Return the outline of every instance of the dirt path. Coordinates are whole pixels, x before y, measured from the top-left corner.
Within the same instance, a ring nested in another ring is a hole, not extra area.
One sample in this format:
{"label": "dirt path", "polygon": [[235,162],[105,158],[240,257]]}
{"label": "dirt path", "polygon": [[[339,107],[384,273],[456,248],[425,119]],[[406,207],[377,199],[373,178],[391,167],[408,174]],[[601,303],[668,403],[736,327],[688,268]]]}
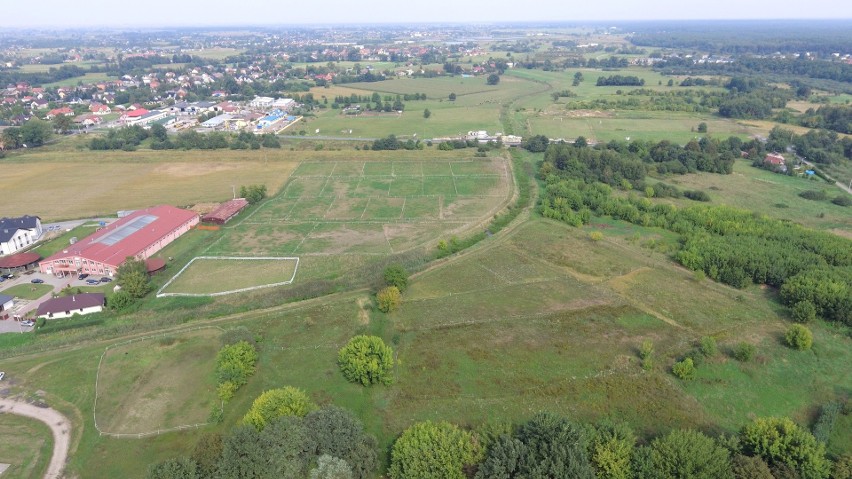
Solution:
{"label": "dirt path", "polygon": [[44,479],[58,479],[64,477],[62,473],[67,459],[70,442],[71,422],[59,412],[49,408],[42,408],[25,403],[7,399],[0,399],[0,413],[7,413],[19,415],[35,419],[44,423],[51,429],[54,439],[54,450],[48,468],[44,475]]}

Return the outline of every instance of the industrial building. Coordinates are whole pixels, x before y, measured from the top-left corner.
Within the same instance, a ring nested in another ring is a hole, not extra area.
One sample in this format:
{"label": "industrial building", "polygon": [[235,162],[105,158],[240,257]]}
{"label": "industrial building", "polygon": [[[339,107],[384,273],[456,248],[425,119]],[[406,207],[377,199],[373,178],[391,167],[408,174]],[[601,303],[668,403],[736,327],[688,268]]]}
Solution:
{"label": "industrial building", "polygon": [[145,260],[187,232],[199,222],[198,215],[194,212],[166,205],[161,206],[138,210],[89,236],[73,244],[44,260],[40,264],[41,272],[54,275],[81,274],[115,275],[119,266],[129,257]]}

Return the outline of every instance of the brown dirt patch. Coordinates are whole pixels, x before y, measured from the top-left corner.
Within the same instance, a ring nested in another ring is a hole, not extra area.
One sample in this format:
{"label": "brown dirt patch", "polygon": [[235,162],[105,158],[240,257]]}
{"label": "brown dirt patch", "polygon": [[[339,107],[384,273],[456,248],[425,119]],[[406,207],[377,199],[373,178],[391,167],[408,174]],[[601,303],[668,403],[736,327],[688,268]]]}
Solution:
{"label": "brown dirt patch", "polygon": [[239,166],[232,164],[215,164],[193,163],[178,163],[174,164],[162,165],[156,168],[153,173],[182,178],[207,175],[207,174],[237,170]]}

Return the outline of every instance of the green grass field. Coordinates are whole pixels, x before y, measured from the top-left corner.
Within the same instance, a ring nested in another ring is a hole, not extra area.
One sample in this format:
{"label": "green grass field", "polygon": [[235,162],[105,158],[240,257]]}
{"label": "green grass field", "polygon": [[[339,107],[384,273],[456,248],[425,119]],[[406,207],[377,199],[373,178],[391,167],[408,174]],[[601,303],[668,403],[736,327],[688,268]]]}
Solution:
{"label": "green grass field", "polygon": [[218,338],[222,331],[214,328],[178,334],[153,337],[113,347],[106,351],[99,366],[96,415],[100,431],[116,434],[137,434],[206,422],[212,407],[218,403],[214,373],[216,354],[220,346]]}
{"label": "green grass field", "polygon": [[298,263],[296,259],[284,259],[280,260],[266,259],[232,259],[198,258],[171,283],[162,293],[169,294],[213,294],[291,281],[295,276]]}
{"label": "green grass field", "polygon": [[372,161],[354,158],[349,161],[317,161],[303,162],[295,169],[280,195],[268,201],[237,224],[226,227],[224,236],[205,253],[220,256],[300,256],[306,254],[354,254],[383,255],[407,250],[486,218],[504,205],[511,193],[511,187],[508,166],[503,158],[465,159],[456,154],[444,156],[451,159],[424,161],[407,160],[402,154],[398,161]]}
{"label": "green grass field", "polygon": [[0,435],[3,439],[3,445],[0,449],[0,462],[11,465],[1,476],[5,479],[37,479],[42,477],[51,457],[53,445],[53,438],[49,429],[45,424],[35,420],[9,414],[0,414]]}
{"label": "green grass field", "polygon": [[[735,163],[734,173],[730,175],[694,174],[668,177],[663,181],[684,190],[700,189],[705,191],[711,196],[713,203],[724,204],[761,213],[775,218],[797,222],[811,228],[830,230],[852,237],[852,213],[849,208],[835,205],[828,201],[815,201],[802,198],[798,194],[803,191],[814,190],[825,191],[829,198],[846,193],[820,179],[807,180],[803,178],[781,175],[751,166],[750,162],[743,160]],[[660,201],[667,202],[683,206],[695,203],[688,200],[661,199]]]}
{"label": "green grass field", "polygon": [[64,79],[56,82],[45,84],[44,87],[49,88],[55,87],[72,86],[80,84],[90,84],[105,81],[115,80],[115,77],[111,77],[104,73],[87,73],[82,76]]}
{"label": "green grass field", "polygon": [[26,284],[21,284],[8,288],[4,290],[0,290],[0,294],[4,294],[27,300],[35,300],[53,290],[52,286],[44,284],[38,284],[24,283]]}

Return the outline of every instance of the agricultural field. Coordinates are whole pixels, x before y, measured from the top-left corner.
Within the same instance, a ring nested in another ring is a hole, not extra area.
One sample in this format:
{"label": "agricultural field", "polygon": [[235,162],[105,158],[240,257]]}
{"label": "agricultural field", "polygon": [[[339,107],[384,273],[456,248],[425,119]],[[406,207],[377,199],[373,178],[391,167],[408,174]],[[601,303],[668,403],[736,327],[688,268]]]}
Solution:
{"label": "agricultural field", "polygon": [[230,150],[181,152],[177,160],[174,152],[164,151],[67,151],[59,155],[48,150],[28,152],[5,160],[4,179],[7,185],[4,203],[4,215],[33,214],[33,195],[30,186],[51,177],[50,187],[38,195],[38,215],[45,221],[113,214],[120,209],[135,209],[159,204],[190,205],[202,202],[221,201],[231,197],[233,185],[265,184],[271,192],[279,189],[297,163],[289,153],[282,150],[270,151],[234,151]]}
{"label": "agricultural field", "polygon": [[213,48],[205,48],[193,50],[192,49],[184,50],[182,53],[214,60],[222,60],[228,57],[241,54],[244,50],[222,47],[215,47]]}
{"label": "agricultural field", "polygon": [[226,227],[221,238],[206,251],[205,255],[226,256],[385,255],[407,250],[468,229],[470,225],[484,221],[505,205],[512,193],[511,175],[508,163],[504,158],[465,158],[457,154],[426,160],[409,159],[414,155],[398,153],[398,160],[371,161],[368,156],[359,159],[328,161],[307,161],[300,163],[281,192],[235,225]]}
{"label": "agricultural field", "polygon": [[115,80],[115,78],[109,76],[105,73],[87,73],[82,76],[69,78],[51,83],[45,84],[44,87],[48,88],[53,87],[72,86],[80,84],[95,83],[105,81]]}
{"label": "agricultural field", "polygon": [[247,259],[231,258],[199,257],[192,260],[185,270],[178,273],[168,285],[161,290],[163,295],[205,295],[226,293],[253,288],[292,282],[296,275],[298,264],[298,258],[261,258]]}
{"label": "agricultural field", "polygon": [[220,346],[217,339],[222,332],[219,328],[209,328],[173,335],[162,335],[113,346],[106,350],[98,367],[97,400],[95,411],[97,426],[103,433],[130,435],[144,434],[177,427],[205,423],[212,407],[218,405],[214,372],[216,354]]}
{"label": "agricultural field", "polygon": [[2,473],[3,479],[36,479],[42,477],[52,454],[53,438],[49,429],[45,424],[32,419],[10,414],[0,414],[0,435],[3,439],[3,446],[0,450],[0,464],[9,464],[9,468]]}

